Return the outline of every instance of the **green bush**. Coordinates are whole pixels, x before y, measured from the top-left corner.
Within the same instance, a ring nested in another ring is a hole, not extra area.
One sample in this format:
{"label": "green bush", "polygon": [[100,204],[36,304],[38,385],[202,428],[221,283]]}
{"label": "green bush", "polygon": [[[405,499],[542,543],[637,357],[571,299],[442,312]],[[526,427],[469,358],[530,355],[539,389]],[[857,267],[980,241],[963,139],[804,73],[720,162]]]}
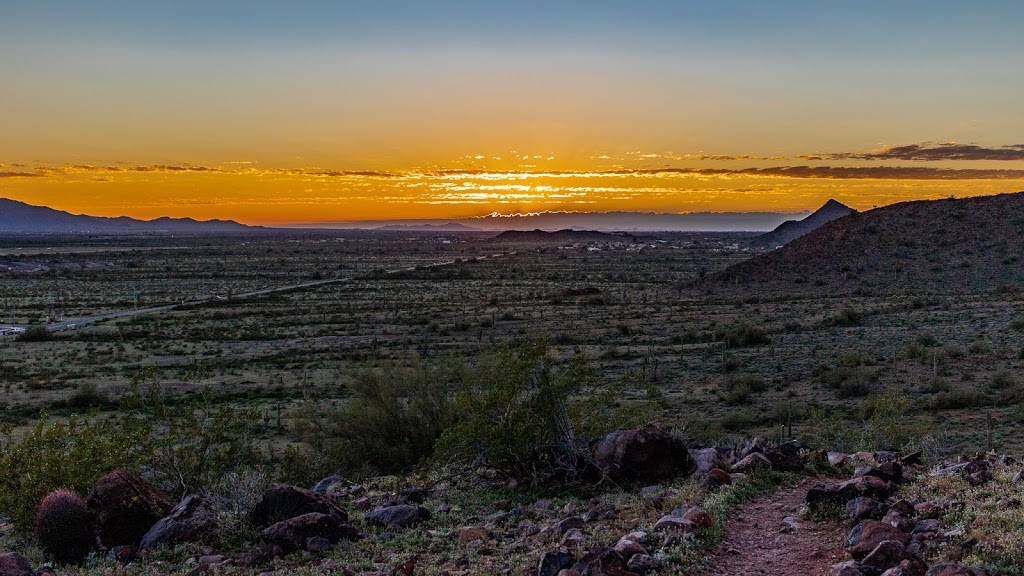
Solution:
{"label": "green bush", "polygon": [[0,454],[0,508],[21,530],[30,527],[36,507],[44,496],[56,489],[64,488],[86,495],[100,476],[116,468],[136,469],[148,459],[150,447],[148,425],[140,418],[123,418],[116,420],[84,419],[73,417],[66,421],[47,422],[42,417],[26,435],[17,438],[5,433]]}
{"label": "green bush", "polygon": [[565,367],[557,369],[548,355],[545,342],[534,342],[515,347],[506,347],[483,357],[467,371],[455,401],[457,422],[442,435],[439,445],[442,457],[467,462],[481,462],[529,484],[538,484],[553,480],[570,483],[581,481],[592,468],[585,438],[579,437],[579,430],[586,429],[589,435],[596,435],[615,426],[619,409],[614,391],[603,394],[598,390],[589,402],[574,402],[574,396],[595,388],[593,374],[588,365],[578,358]]}
{"label": "green bush", "polygon": [[17,341],[26,342],[40,342],[52,340],[52,334],[45,325],[34,325],[29,327],[16,338]]}
{"label": "green bush", "polygon": [[[390,474],[405,471],[432,457],[435,443],[454,418],[454,389],[461,367],[453,362],[445,362],[429,368],[418,362],[410,368],[391,366],[358,374],[349,386],[351,397],[339,406],[304,405],[295,412],[291,427],[294,437],[308,448],[293,448],[284,455],[283,465],[290,475],[297,477],[343,470],[349,473]],[[323,459],[318,465],[304,470],[301,463],[304,455],[321,454]]]}

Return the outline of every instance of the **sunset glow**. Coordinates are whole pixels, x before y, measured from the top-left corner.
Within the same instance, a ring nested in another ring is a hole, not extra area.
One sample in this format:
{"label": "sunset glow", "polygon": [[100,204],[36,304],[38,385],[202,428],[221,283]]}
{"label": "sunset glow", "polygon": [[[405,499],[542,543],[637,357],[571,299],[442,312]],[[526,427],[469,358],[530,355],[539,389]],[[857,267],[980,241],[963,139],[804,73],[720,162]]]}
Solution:
{"label": "sunset glow", "polygon": [[[258,3],[86,7],[76,3],[7,7],[0,22],[0,51],[17,57],[0,59],[3,136],[0,140],[0,196],[91,215],[224,217],[255,224],[298,224],[408,218],[450,218],[534,211],[804,211],[832,197],[860,209],[911,199],[985,194],[1024,190],[1024,115],[1019,114],[1019,36],[1004,9],[1001,17],[943,2],[864,6],[832,4],[643,2],[616,6],[569,2],[431,6],[418,3],[305,3],[300,7]],[[970,70],[970,82],[949,83],[951,69]]]}

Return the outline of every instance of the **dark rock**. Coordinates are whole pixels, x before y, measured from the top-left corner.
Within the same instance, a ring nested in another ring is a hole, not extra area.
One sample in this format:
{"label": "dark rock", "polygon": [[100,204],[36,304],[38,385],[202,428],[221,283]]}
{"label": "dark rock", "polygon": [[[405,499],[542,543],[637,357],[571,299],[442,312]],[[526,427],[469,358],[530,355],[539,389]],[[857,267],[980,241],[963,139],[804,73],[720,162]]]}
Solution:
{"label": "dark rock", "polygon": [[747,474],[760,470],[772,469],[772,463],[763,453],[755,452],[744,457],[732,465],[732,471]]}
{"label": "dark rock", "polygon": [[123,470],[116,470],[100,478],[87,500],[88,508],[93,511],[101,543],[108,548],[120,545],[128,545],[137,546],[147,531],[170,511],[174,504],[170,497],[134,474]]}
{"label": "dark rock", "polygon": [[557,534],[561,535],[572,529],[583,529],[586,525],[585,521],[579,517],[569,517],[560,521],[553,527],[553,531]]}
{"label": "dark rock", "polygon": [[109,550],[107,554],[108,559],[115,561],[121,564],[128,564],[135,561],[138,557],[138,553],[139,551],[137,547],[124,545],[125,546],[117,546]]}
{"label": "dark rock", "polygon": [[710,514],[706,512],[703,508],[697,507],[692,507],[685,511],[682,518],[691,522],[697,528],[701,530],[712,528],[714,522]]}
{"label": "dark rock", "polygon": [[888,540],[896,541],[905,547],[910,541],[909,535],[890,525],[876,520],[866,520],[855,526],[848,536],[846,550],[855,559],[860,560],[869,554],[882,542]]}
{"label": "dark rock", "polygon": [[846,505],[846,516],[855,522],[867,519],[879,519],[883,516],[884,510],[884,506],[875,499],[867,496],[859,496],[850,500]]}
{"label": "dark rock", "polygon": [[691,533],[697,531],[697,528],[692,521],[683,518],[677,515],[667,515],[660,518],[654,526],[654,530],[659,532],[670,531],[680,531],[684,533]]}
{"label": "dark rock", "polygon": [[641,428],[611,432],[599,440],[593,450],[594,460],[604,473],[615,480],[645,482],[654,482],[672,477],[678,474],[689,474],[694,470],[694,464],[684,442],[665,429],[654,425],[648,425]]}
{"label": "dark rock", "polygon": [[539,560],[537,569],[536,576],[556,576],[561,570],[571,568],[574,563],[574,558],[570,553],[559,551],[552,551],[544,554]]}
{"label": "dark rock", "polygon": [[915,525],[915,521],[901,513],[898,508],[891,507],[881,521],[898,529],[903,532],[910,533],[913,529]]}
{"label": "dark rock", "polygon": [[816,510],[822,507],[833,506],[844,508],[849,501],[859,496],[868,496],[878,499],[883,499],[887,497],[893,492],[894,488],[892,484],[874,476],[862,476],[843,482],[827,485],[818,485],[808,490],[805,500],[811,510]]}
{"label": "dark rock", "polygon": [[428,510],[420,506],[409,504],[401,504],[397,505],[377,507],[366,515],[367,522],[390,529],[401,529],[413,526],[429,519],[432,516]]}
{"label": "dark rock", "polygon": [[333,503],[325,498],[310,491],[294,486],[282,484],[275,484],[267,490],[250,514],[251,521],[258,527],[265,527],[295,517],[310,513],[318,513],[336,516],[342,522],[348,521],[347,514]]}
{"label": "dark rock", "polygon": [[641,553],[631,556],[627,562],[627,569],[637,574],[644,575],[655,571],[659,566],[658,561],[650,555]]}
{"label": "dark rock", "polygon": [[332,487],[343,482],[344,481],[342,477],[337,475],[331,475],[321,480],[314,485],[311,490],[314,494],[321,496],[325,496]]}
{"label": "dark rock", "polygon": [[576,570],[583,576],[636,576],[636,574],[628,569],[627,561],[619,553],[612,549],[608,548],[590,552],[584,555],[579,561],[576,566]]}
{"label": "dark rock", "polygon": [[859,476],[874,476],[892,483],[901,484],[904,480],[902,465],[897,461],[890,461],[871,467],[867,467]]}
{"label": "dark rock", "polygon": [[13,552],[0,554],[0,576],[35,576],[35,573],[27,559]]}
{"label": "dark rock", "polygon": [[188,495],[171,510],[169,514],[153,525],[142,538],[140,546],[144,549],[151,549],[161,546],[174,546],[185,543],[197,541],[215,531],[217,524],[216,515],[211,504],[205,499],[197,495]]}
{"label": "dark rock", "polygon": [[268,544],[278,546],[286,553],[304,549],[308,541],[312,538],[318,537],[323,538],[334,544],[342,539],[357,540],[360,536],[359,532],[353,527],[345,523],[335,515],[312,512],[275,523],[261,532],[262,539]]}
{"label": "dark rock", "polygon": [[875,572],[881,572],[897,565],[905,558],[906,554],[905,546],[900,542],[892,540],[884,540],[877,545],[874,549],[863,558],[862,565]]}
{"label": "dark rock", "polygon": [[415,488],[409,488],[403,491],[401,495],[401,503],[422,504],[426,499],[428,492],[426,489],[417,487]]}
{"label": "dark rock", "polygon": [[928,567],[922,560],[915,558],[906,559],[902,560],[899,564],[883,572],[881,576],[925,576]]}
{"label": "dark rock", "polygon": [[771,463],[773,469],[783,471],[798,472],[803,470],[805,466],[805,461],[801,454],[798,446],[791,442],[781,443],[778,447],[767,449],[764,454]]}
{"label": "dark rock", "polygon": [[854,560],[849,560],[844,562],[832,565],[830,572],[831,576],[865,576],[860,563]]}
{"label": "dark rock", "polygon": [[333,543],[328,539],[322,536],[314,536],[307,539],[305,543],[304,549],[309,552],[315,554],[322,554],[330,551],[333,547]]}
{"label": "dark rock", "polygon": [[714,468],[707,473],[704,479],[704,485],[710,490],[714,490],[724,486],[732,485],[732,479],[730,474],[724,470],[719,468]]}
{"label": "dark rock", "polygon": [[699,449],[691,449],[688,451],[691,459],[694,464],[694,473],[701,476],[705,476],[715,469],[724,469],[729,466],[725,459],[716,448],[701,448]]}

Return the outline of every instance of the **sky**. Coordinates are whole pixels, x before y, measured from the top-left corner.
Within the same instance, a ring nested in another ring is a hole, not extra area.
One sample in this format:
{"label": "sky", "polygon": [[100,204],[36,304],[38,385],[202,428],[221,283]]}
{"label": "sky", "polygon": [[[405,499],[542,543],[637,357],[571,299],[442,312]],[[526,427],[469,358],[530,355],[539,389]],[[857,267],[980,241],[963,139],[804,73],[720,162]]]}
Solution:
{"label": "sky", "polygon": [[1023,36],[1024,4],[1010,1],[708,2],[670,1],[428,2],[189,2],[28,2],[0,1],[0,196],[92,215],[226,217],[258,225],[402,218],[445,218],[548,211],[803,211],[834,197],[860,210],[904,200],[1024,190]]}

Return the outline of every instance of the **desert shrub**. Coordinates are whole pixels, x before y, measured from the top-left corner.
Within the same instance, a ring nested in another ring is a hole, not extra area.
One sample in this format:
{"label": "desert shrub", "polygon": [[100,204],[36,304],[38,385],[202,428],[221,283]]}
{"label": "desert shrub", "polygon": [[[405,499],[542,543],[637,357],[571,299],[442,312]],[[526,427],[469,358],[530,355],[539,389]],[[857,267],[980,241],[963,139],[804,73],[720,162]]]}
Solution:
{"label": "desert shrub", "polygon": [[854,326],[859,325],[862,321],[863,316],[861,312],[847,306],[835,314],[829,319],[827,323],[834,326]]}
{"label": "desert shrub", "polygon": [[730,347],[745,347],[762,345],[770,343],[770,338],[765,330],[761,328],[748,323],[743,323],[728,330],[721,330],[716,333],[716,339],[723,341]]}
{"label": "desert shrub", "polygon": [[34,526],[36,538],[44,553],[59,564],[81,564],[95,545],[95,534],[91,514],[82,498],[72,491],[61,489],[48,494],[40,503],[36,512]]}
{"label": "desert shrub", "polygon": [[85,410],[100,407],[109,403],[108,397],[98,389],[95,383],[89,382],[83,382],[77,387],[75,391],[68,396],[63,405],[71,410]]}
{"label": "desert shrub", "polygon": [[15,339],[22,342],[40,342],[52,340],[52,334],[45,325],[34,325],[29,327]]}
{"label": "desert shrub", "polygon": [[[586,440],[617,427],[634,424],[641,418],[640,412],[626,409],[621,405],[622,388],[598,386],[588,365],[580,357],[561,369],[555,366],[544,342],[534,342],[515,346],[507,346],[484,356],[466,371],[455,400],[457,420],[442,436],[438,444],[440,456],[449,460],[483,463],[531,485],[552,481],[571,483],[581,481],[592,468]],[[591,396],[585,401],[576,398],[585,392]]]}
{"label": "desert shrub", "polygon": [[227,473],[257,463],[260,458],[250,424],[259,418],[254,410],[222,404],[215,404],[205,400],[196,403],[190,403],[182,406],[162,420],[159,441],[154,442],[154,449],[149,464],[160,482],[167,488],[181,495],[207,489]]}
{"label": "desert shrub", "polygon": [[725,393],[723,397],[724,402],[729,405],[736,405],[750,403],[752,394],[763,392],[767,386],[763,378],[754,374],[738,373],[736,374],[731,374],[724,380],[723,385]]}
{"label": "desert shrub", "polygon": [[812,408],[804,428],[804,440],[812,446],[841,451],[871,451],[887,449],[910,450],[918,447],[928,434],[930,426],[912,417],[910,400],[901,391],[893,389],[865,399],[852,419],[844,418],[840,412],[829,412],[821,408]]}
{"label": "desert shrub", "polygon": [[[428,367],[418,362],[411,367],[389,366],[359,373],[348,386],[351,397],[339,406],[304,405],[297,410],[292,425],[292,434],[307,447],[296,447],[285,453],[284,466],[293,477],[341,470],[352,473],[389,474],[409,470],[433,455],[435,442],[454,420],[454,389],[461,367],[452,360]],[[310,453],[322,455],[323,461],[302,471],[301,460]]]}
{"label": "desert shrub", "polygon": [[1016,378],[1013,373],[1007,370],[1000,370],[993,375],[990,383],[989,388],[993,390],[1003,390],[1015,387],[1017,383]]}
{"label": "desert shrub", "polygon": [[99,477],[116,468],[135,469],[148,459],[150,447],[148,425],[140,418],[122,418],[118,420],[85,419],[73,417],[66,421],[47,422],[44,415],[26,435],[17,438],[5,433],[0,452],[0,509],[22,530],[31,526],[36,506],[45,495],[54,490],[64,488],[83,494],[88,492]]}

